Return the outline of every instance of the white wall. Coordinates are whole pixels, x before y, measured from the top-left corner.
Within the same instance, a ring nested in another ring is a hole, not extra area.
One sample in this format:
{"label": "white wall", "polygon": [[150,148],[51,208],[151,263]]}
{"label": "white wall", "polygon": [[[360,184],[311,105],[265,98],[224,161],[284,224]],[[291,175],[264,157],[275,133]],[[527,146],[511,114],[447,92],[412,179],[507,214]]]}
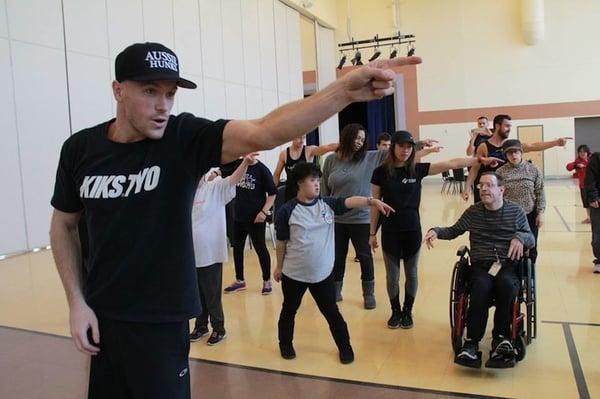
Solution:
{"label": "white wall", "polygon": [[[315,26],[317,42],[317,89],[321,89],[325,87],[336,79],[336,69],[337,65],[336,54],[335,35],[333,30],[324,27],[316,23]],[[336,114],[321,124],[319,128],[320,132],[320,143],[325,144],[339,142],[339,129],[338,114]]]}
{"label": "white wall", "polygon": [[[71,133],[113,117],[115,109],[110,86],[116,55],[129,44],[142,41],[158,41],[173,49],[179,55],[182,75],[198,83],[198,90],[179,90],[173,113],[185,111],[209,118],[257,118],[286,102],[302,98],[299,13],[275,0],[0,0],[0,128],[3,144],[0,148],[0,186],[4,188],[0,201],[0,254],[47,245],[51,209],[50,202],[61,144]],[[261,160],[274,169],[279,149],[263,153]]]}

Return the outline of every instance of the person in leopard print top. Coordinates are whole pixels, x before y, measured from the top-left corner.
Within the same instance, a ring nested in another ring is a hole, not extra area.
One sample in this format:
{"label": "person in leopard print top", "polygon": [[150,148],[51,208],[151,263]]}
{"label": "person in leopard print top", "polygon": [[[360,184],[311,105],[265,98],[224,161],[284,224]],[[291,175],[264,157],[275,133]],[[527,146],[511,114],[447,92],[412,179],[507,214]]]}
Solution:
{"label": "person in leopard print top", "polygon": [[515,139],[505,140],[502,148],[508,162],[496,171],[504,180],[505,190],[504,197],[520,205],[524,210],[527,215],[528,222],[535,239],[536,246],[530,250],[530,258],[534,264],[537,257],[537,246],[538,230],[542,225],[544,221],[544,213],[546,205],[544,187],[544,180],[541,172],[536,166],[529,162],[523,160],[523,152],[521,142]]}

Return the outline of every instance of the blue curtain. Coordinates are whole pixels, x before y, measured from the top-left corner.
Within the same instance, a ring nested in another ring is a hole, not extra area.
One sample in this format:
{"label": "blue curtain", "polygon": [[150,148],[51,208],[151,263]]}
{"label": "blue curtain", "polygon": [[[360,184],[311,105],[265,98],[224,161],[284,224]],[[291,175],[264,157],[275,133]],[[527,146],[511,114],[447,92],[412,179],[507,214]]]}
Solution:
{"label": "blue curtain", "polygon": [[394,100],[393,96],[387,96],[380,100],[371,101],[366,103],[367,113],[367,125],[368,137],[367,137],[369,149],[375,149],[378,135],[383,132],[392,133],[395,131],[395,123]]}

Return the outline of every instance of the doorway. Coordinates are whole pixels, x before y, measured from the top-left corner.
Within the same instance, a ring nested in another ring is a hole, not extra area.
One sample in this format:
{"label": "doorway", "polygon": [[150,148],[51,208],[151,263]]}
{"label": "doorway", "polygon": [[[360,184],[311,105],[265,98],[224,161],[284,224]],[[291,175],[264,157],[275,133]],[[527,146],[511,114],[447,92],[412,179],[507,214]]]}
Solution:
{"label": "doorway", "polygon": [[[517,130],[518,134],[518,139],[523,143],[529,143],[542,142],[544,137],[543,130],[543,125],[532,125],[530,126],[518,126]],[[544,167],[544,151],[537,151],[535,152],[529,152],[524,154],[524,159],[531,162],[538,167],[542,174],[542,176],[545,176]]]}

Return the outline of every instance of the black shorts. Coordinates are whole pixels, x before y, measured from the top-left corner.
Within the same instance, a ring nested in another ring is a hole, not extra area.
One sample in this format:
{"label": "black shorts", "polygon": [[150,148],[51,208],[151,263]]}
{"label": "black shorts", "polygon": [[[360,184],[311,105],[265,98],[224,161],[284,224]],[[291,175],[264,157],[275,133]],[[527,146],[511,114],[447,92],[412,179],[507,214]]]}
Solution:
{"label": "black shorts", "polygon": [[382,240],[382,250],[394,258],[399,259],[407,260],[414,256],[420,250],[422,241],[422,233],[419,225],[419,230],[413,231],[404,231],[398,232],[382,231],[381,242]]}
{"label": "black shorts", "polygon": [[585,188],[580,188],[580,192],[582,203],[584,208],[588,208],[590,207],[589,200],[588,200]]}
{"label": "black shorts", "polygon": [[190,382],[188,356],[189,352],[189,326],[188,321],[172,323],[146,323],[118,321],[99,318],[100,336],[100,354],[91,357],[88,399],[151,398],[190,398]]}

